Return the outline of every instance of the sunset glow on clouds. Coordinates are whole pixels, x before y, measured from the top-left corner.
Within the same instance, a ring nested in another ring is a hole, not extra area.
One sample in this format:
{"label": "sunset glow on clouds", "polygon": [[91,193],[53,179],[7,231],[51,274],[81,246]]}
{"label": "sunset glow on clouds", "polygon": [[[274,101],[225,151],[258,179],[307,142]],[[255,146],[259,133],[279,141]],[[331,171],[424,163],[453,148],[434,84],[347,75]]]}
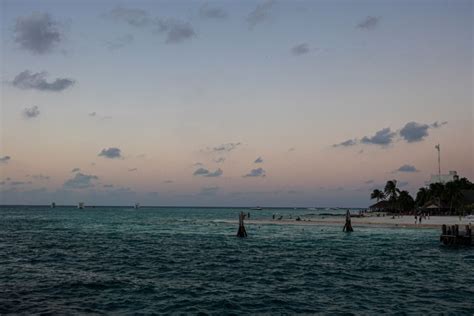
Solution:
{"label": "sunset glow on clouds", "polygon": [[2,2],[2,80],[0,146],[0,204],[73,204],[83,200],[86,204],[131,205],[138,201],[143,205],[187,205],[368,206],[370,190],[395,177],[412,193],[437,171],[436,143],[441,145],[443,171],[456,170],[462,176],[474,179],[472,48],[472,1],[359,2],[305,1],[250,1],[246,2],[148,1],[103,2],[11,1]]}

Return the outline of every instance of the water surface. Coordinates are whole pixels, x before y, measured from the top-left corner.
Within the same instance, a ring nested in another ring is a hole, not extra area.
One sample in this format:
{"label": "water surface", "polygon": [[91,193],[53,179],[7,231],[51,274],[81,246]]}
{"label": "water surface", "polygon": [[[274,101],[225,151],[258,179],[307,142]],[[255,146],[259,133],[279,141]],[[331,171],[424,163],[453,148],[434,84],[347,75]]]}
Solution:
{"label": "water surface", "polygon": [[[76,313],[107,314],[156,313],[205,313],[216,314],[245,313],[353,313],[357,314],[394,313],[410,314],[441,313],[472,315],[474,311],[474,248],[448,248],[438,245],[439,231],[429,229],[402,229],[355,227],[355,233],[345,234],[338,226],[247,225],[248,239],[235,238],[237,227],[224,221],[237,218],[239,209],[215,208],[125,208],[103,207],[81,210],[71,207],[0,207],[0,313]],[[251,218],[270,218],[275,213],[294,216],[313,212],[306,210],[275,210],[251,211]]]}

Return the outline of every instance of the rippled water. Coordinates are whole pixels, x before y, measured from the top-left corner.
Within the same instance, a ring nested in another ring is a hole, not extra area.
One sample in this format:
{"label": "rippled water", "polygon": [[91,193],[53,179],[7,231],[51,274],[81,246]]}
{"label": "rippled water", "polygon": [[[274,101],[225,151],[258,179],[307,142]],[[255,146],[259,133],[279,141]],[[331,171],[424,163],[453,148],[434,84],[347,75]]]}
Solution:
{"label": "rippled water", "polygon": [[[472,315],[474,311],[474,248],[451,249],[438,245],[438,230],[370,228],[355,227],[355,233],[345,234],[336,226],[317,226],[247,225],[248,239],[235,238],[237,227],[222,220],[237,219],[238,209],[170,208],[143,208],[139,210],[124,208],[101,208],[80,210],[64,207],[53,209],[37,207],[1,207],[0,214],[0,313],[75,313],[119,314],[142,313],[204,313],[217,314],[240,313],[246,314],[263,313],[343,313],[368,314],[391,313],[444,313]],[[252,218],[270,218],[272,213],[289,214],[308,212],[291,210],[251,211]]]}

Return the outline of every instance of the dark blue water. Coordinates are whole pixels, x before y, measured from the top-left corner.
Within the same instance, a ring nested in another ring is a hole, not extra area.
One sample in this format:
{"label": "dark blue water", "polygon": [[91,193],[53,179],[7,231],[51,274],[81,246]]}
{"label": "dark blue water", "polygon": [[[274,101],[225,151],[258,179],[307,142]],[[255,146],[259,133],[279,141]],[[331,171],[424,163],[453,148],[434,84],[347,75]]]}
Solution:
{"label": "dark blue water", "polygon": [[[337,313],[372,314],[387,313],[472,315],[474,311],[474,248],[450,249],[438,245],[438,230],[370,228],[355,227],[356,231],[350,234],[342,233],[339,226],[247,225],[248,239],[235,238],[237,226],[221,220],[237,219],[238,209],[146,208],[136,210],[124,208],[102,208],[79,210],[74,208],[2,207],[0,211],[0,313],[107,314],[192,313],[226,314]],[[301,214],[309,211],[272,210],[268,211],[251,211],[252,218],[270,218],[272,213]]]}

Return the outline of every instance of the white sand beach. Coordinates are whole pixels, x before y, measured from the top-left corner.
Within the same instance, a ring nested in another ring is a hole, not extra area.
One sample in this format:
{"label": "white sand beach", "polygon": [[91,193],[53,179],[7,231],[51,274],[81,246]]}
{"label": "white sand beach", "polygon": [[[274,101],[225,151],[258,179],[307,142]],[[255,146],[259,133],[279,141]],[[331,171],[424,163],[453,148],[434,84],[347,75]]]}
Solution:
{"label": "white sand beach", "polygon": [[[421,224],[415,224],[415,220],[414,216],[403,216],[399,217],[385,216],[367,216],[365,217],[352,217],[351,220],[353,228],[359,226],[390,227],[411,228],[440,228],[443,224],[450,225],[458,224],[462,227],[469,224],[474,225],[474,219],[468,219],[464,217],[460,219],[458,216],[431,216],[430,218],[423,219]],[[308,219],[302,219],[298,221],[294,219],[271,220],[273,219],[263,220],[246,220],[244,224],[255,224],[260,225],[265,224],[288,225],[338,225],[343,226],[345,222],[345,217],[341,216],[329,216],[325,217],[321,217]]]}

